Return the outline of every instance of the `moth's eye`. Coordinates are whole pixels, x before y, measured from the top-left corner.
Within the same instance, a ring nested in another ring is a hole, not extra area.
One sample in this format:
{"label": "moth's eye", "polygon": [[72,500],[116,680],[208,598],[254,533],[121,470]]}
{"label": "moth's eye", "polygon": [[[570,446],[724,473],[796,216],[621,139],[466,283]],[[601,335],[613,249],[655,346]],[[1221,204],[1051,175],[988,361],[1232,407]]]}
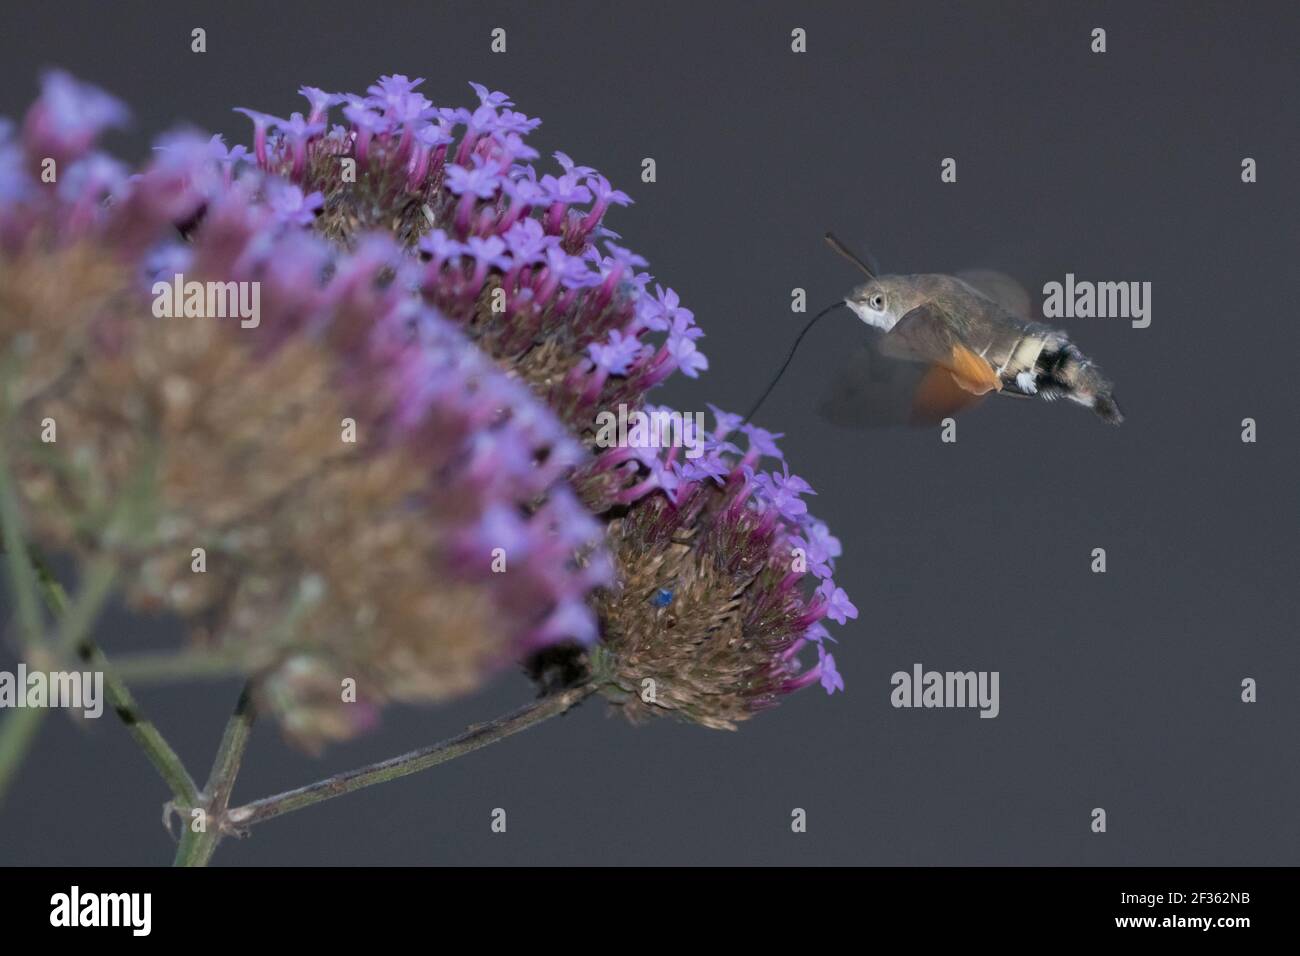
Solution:
{"label": "moth's eye", "polygon": [[883,293],[875,293],[869,298],[868,303],[870,308],[875,311],[884,311],[885,299]]}

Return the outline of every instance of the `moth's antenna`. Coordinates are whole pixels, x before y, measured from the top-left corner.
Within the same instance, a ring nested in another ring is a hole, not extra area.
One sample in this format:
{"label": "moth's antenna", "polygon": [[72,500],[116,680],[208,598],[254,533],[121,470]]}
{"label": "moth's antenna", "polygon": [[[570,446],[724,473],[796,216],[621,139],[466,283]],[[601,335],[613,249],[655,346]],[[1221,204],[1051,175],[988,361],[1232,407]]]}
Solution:
{"label": "moth's antenna", "polygon": [[833,233],[828,231],[825,235],[825,239],[830,247],[836,252],[859,268],[869,279],[877,278],[874,272],[863,259],[853,252],[840,240]]}
{"label": "moth's antenna", "polygon": [[815,315],[805,326],[795,340],[784,362],[770,383],[757,400],[743,419],[743,423],[747,423],[754,415],[771,392],[791,362],[800,343],[816,322],[835,309],[846,304],[842,299],[825,308]]}

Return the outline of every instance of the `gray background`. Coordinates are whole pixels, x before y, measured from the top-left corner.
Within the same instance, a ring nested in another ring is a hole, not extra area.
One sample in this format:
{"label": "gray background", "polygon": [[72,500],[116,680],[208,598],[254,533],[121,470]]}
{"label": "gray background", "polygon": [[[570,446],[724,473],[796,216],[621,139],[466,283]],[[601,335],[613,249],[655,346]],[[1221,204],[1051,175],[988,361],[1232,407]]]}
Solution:
{"label": "gray background", "polygon": [[[358,91],[384,71],[429,77],[424,90],[438,104],[469,104],[471,78],[507,91],[544,125],[531,142],[598,167],[638,201],[608,220],[698,315],[713,368],[697,382],[673,381],[657,398],[693,410],[709,401],[743,411],[780,360],[801,320],[788,312],[791,287],[804,286],[814,309],[840,296],[856,276],[820,244],[827,226],[869,247],[889,272],[1001,267],[1039,290],[1049,278],[1152,281],[1153,326],[1097,318],[1062,322],[1113,377],[1129,421],[1114,430],[1075,406],[992,401],[960,419],[958,444],[942,445],[935,430],[839,431],[813,417],[813,395],[827,368],[865,333],[844,315],[815,332],[761,417],[820,495],[813,504],[846,545],[838,577],[863,611],[836,649],[848,694],[802,693],[730,735],[665,721],[634,729],[606,716],[600,702],[442,768],[276,820],[218,849],[220,864],[772,864],[1300,864],[1296,612],[1297,147],[1297,22],[1294,4],[1110,4],[428,3],[222,3],[186,5],[41,3],[4,11],[0,37],[0,114],[21,114],[43,65],[59,64],[127,99],[138,122],[108,145],[137,161],[154,135],[179,119],[247,143],[251,133],[236,104],[287,115],[301,83]],[[0,863],[161,864],[173,850],[157,819],[166,792],[121,728],[108,715],[87,732],[52,718],[0,818]],[[514,673],[452,707],[389,710],[378,732],[312,760],[289,749],[268,724],[256,734],[235,794],[242,801],[433,741],[522,702],[529,685]],[[141,700],[198,775],[205,773],[237,687],[229,683],[146,690]],[[889,675],[918,661],[935,668],[1001,671],[1001,717],[980,721],[974,711],[891,709]],[[169,634],[166,624],[111,617],[99,632],[109,650],[144,646]],[[488,54],[491,27],[509,29],[509,53]],[[1259,704],[1238,701],[1243,676],[1259,679]],[[1110,573],[1089,573],[1090,549],[1107,548]],[[959,183],[940,184],[939,160],[957,157]],[[1089,53],[1091,27],[1108,29],[1109,53]],[[808,29],[809,53],[789,52],[791,27]],[[1259,160],[1259,183],[1240,183],[1241,157]],[[1106,807],[1110,832],[1090,834],[1089,811]],[[191,27],[208,29],[208,53],[189,53]],[[489,812],[507,808],[509,834],[489,833]],[[1258,445],[1238,440],[1244,416],[1259,420]],[[639,182],[641,157],[657,158],[659,182]],[[790,833],[791,807],[808,810],[808,834]]]}

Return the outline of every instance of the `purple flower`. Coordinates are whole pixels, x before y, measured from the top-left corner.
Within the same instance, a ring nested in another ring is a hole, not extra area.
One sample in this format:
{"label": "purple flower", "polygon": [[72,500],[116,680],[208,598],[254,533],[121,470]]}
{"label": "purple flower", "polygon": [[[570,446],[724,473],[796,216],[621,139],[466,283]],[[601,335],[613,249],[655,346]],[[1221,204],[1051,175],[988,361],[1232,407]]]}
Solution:
{"label": "purple flower", "polygon": [[[515,176],[504,179],[502,185],[504,190],[518,205],[533,206],[542,202],[545,197],[544,192],[534,179],[523,176]],[[541,223],[534,219],[526,219],[513,224],[510,228],[532,222],[537,223],[538,228],[541,232]]]}
{"label": "purple flower", "polygon": [[681,483],[681,479],[675,470],[665,466],[663,462],[656,458],[651,465],[651,476],[649,480],[653,485],[665,491],[671,496],[677,491]]}
{"label": "purple flower", "polygon": [[269,114],[263,113],[245,108],[235,108],[234,111],[242,113],[250,118],[254,124],[254,154],[260,167],[267,168],[267,131],[269,127],[283,125],[284,120]]}
{"label": "purple flower", "polygon": [[633,321],[637,328],[659,331],[663,331],[668,326],[662,321],[661,312],[658,304],[653,297],[648,294],[643,285],[635,291],[633,303]]}
{"label": "purple flower", "polygon": [[310,225],[323,205],[324,199],[320,190],[304,196],[302,189],[294,184],[272,179],[267,185],[267,202],[279,221],[290,224],[304,226]]}
{"label": "purple flower", "polygon": [[472,195],[482,199],[492,198],[500,187],[501,177],[496,173],[481,167],[468,168],[457,165],[449,165],[446,171],[446,180],[447,188],[456,195]]}
{"label": "purple flower", "polygon": [[682,477],[690,481],[713,480],[717,485],[722,485],[731,470],[731,466],[717,449],[709,449],[697,459],[693,460],[687,459],[681,467]]}
{"label": "purple flower", "polygon": [[782,460],[784,457],[776,443],[776,439],[784,437],[783,433],[774,433],[753,424],[742,424],[739,429],[746,435],[749,445],[749,451],[747,456],[764,456]]}
{"label": "purple flower", "polygon": [[443,120],[436,123],[427,123],[416,130],[415,137],[420,144],[431,149],[450,144],[453,140],[451,126]]}
{"label": "purple flower", "polygon": [[840,540],[833,536],[825,523],[814,519],[806,525],[806,534],[811,546],[828,559],[839,558],[843,552]]}
{"label": "purple flower", "polygon": [[533,520],[545,529],[551,548],[565,554],[573,552],[601,535],[602,527],[576,497],[568,494],[556,494],[536,513]]}
{"label": "purple flower", "polygon": [[624,192],[614,189],[604,176],[597,174],[586,179],[586,185],[591,189],[597,205],[603,207],[613,204],[624,206],[632,204],[633,200]]}
{"label": "purple flower", "polygon": [[614,189],[604,176],[597,174],[590,176],[586,179],[586,184],[592,191],[594,198],[593,206],[582,222],[582,228],[588,231],[596,225],[611,204],[626,206],[631,204],[632,200],[626,193]]}
{"label": "purple flower", "polygon": [[309,139],[324,132],[323,122],[308,123],[300,112],[293,112],[288,120],[280,125],[285,138],[292,148],[292,160],[291,175],[295,180],[300,178],[304,172],[306,159],[306,144]]}
{"label": "purple flower", "polygon": [[741,426],[743,419],[739,414],[725,412],[713,404],[707,404],[717,423],[714,432],[714,438],[720,440],[735,431]]}
{"label": "purple flower", "polygon": [[608,552],[602,550],[592,553],[588,560],[588,565],[582,570],[581,581],[583,586],[589,588],[608,588],[617,585],[618,576],[614,560]]}
{"label": "purple flower", "polygon": [[598,639],[599,631],[595,613],[580,599],[570,599],[562,602],[548,617],[537,633],[536,641],[539,645],[555,643],[569,638],[583,645],[593,644]]}
{"label": "purple flower", "polygon": [[605,245],[609,252],[609,256],[603,259],[602,263],[614,263],[633,268],[645,267],[649,262],[643,257],[610,241],[606,241]]}
{"label": "purple flower", "polygon": [[843,678],[838,672],[833,655],[825,651],[824,646],[819,643],[819,661],[820,683],[829,696],[837,690],[843,692],[845,687]]}
{"label": "purple flower", "polygon": [[472,114],[469,110],[461,107],[442,107],[437,109],[437,115],[451,126],[461,126],[468,125],[471,118]]}
{"label": "purple flower", "polygon": [[679,298],[676,292],[670,288],[666,289],[656,284],[654,306],[647,316],[647,324],[649,328],[659,331],[666,331],[672,328],[684,317],[688,322],[693,322],[693,316],[690,311],[681,307]]}
{"label": "purple flower", "polygon": [[308,99],[310,107],[308,122],[312,124],[323,121],[326,117],[329,109],[344,102],[346,98],[342,94],[328,93],[316,87],[308,86],[303,86],[298,89],[299,94]]}
{"label": "purple flower", "polygon": [[519,136],[526,135],[533,131],[541,125],[541,119],[531,118],[514,110],[506,109],[501,112],[495,123],[495,131],[501,136],[512,134]]}
{"label": "purple flower", "polygon": [[534,472],[534,449],[521,442],[515,441],[513,435],[489,430],[480,430],[467,441],[464,479],[482,489],[492,491],[502,491],[528,478]]}
{"label": "purple flower", "polygon": [[615,329],[609,333],[608,342],[601,344],[592,344],[587,347],[588,354],[598,367],[612,375],[627,376],[630,365],[642,350],[643,346],[639,339],[634,336],[625,336],[622,331]]}
{"label": "purple flower", "polygon": [[128,169],[125,165],[100,153],[91,153],[69,166],[58,185],[59,194],[69,203],[94,203],[115,192],[127,181]]}
{"label": "purple flower", "polygon": [[145,254],[142,263],[142,272],[146,284],[152,286],[153,282],[159,279],[171,281],[176,274],[186,272],[190,267],[193,260],[193,248],[187,243],[169,241]]}
{"label": "purple flower", "polygon": [[351,102],[343,108],[344,115],[349,122],[360,131],[372,135],[382,134],[392,129],[392,124],[386,117],[372,109],[363,102]]}
{"label": "purple flower", "polygon": [[499,502],[491,503],[474,523],[462,531],[459,542],[466,553],[466,561],[487,567],[493,559],[495,549],[503,549],[508,564],[525,561],[534,548],[533,539],[528,523],[523,520],[518,509]]}
{"label": "purple flower", "polygon": [[462,161],[468,156],[470,151],[483,134],[493,132],[497,129],[499,118],[497,111],[490,106],[481,106],[471,113],[467,122],[467,134],[458,154],[458,159]]}
{"label": "purple flower", "polygon": [[699,372],[705,370],[709,367],[707,357],[702,353],[698,351],[694,341],[688,336],[673,333],[669,338],[667,347],[679,370],[689,378],[697,378]]}
{"label": "purple flower", "polygon": [[805,533],[792,536],[793,543],[804,550],[812,573],[819,579],[826,579],[832,576],[834,559],[841,554],[841,546],[839,540],[831,535],[825,523],[817,520],[806,514],[800,518]]}
{"label": "purple flower", "polygon": [[[378,82],[367,88],[369,102],[384,111],[396,114],[408,108],[413,98],[425,99],[419,94],[415,94],[414,90],[424,82],[424,78],[418,78],[412,81],[403,74],[381,76]],[[423,101],[429,105],[427,100]]]}
{"label": "purple flower", "polygon": [[784,474],[775,472],[756,474],[754,480],[755,485],[763,499],[774,508],[786,520],[796,520],[807,511],[807,503],[801,500],[801,495],[815,493],[805,480],[796,475],[790,475],[787,468]]}
{"label": "purple flower", "polygon": [[566,174],[570,174],[580,178],[584,178],[595,175],[596,171],[593,167],[575,165],[574,161],[565,153],[557,150],[553,155]]}
{"label": "purple flower", "polygon": [[546,200],[552,203],[567,205],[577,203],[585,203],[591,201],[591,194],[587,187],[578,182],[578,176],[573,173],[567,173],[558,178],[548,174],[542,177],[540,184]]}
{"label": "purple flower", "polygon": [[495,154],[498,162],[504,170],[509,168],[518,160],[529,161],[535,159],[540,155],[537,150],[525,143],[520,135],[515,132],[498,133],[496,140],[498,148]]}
{"label": "purple flower", "polygon": [[125,126],[129,119],[129,112],[120,101],[98,88],[79,82],[65,72],[54,70],[43,75],[41,95],[28,113],[24,136],[30,154],[40,157],[52,157],[66,161],[83,154],[105,129]]}
{"label": "purple flower", "polygon": [[824,580],[832,577],[833,569],[824,553],[819,551],[816,545],[799,535],[793,535],[790,540],[793,545],[803,550],[808,564],[808,568],[817,579]]}
{"label": "purple flower", "polygon": [[472,80],[469,84],[479,98],[481,105],[496,109],[508,106],[514,106],[513,102],[506,93],[498,91],[489,91],[487,87]]}
{"label": "purple flower", "polygon": [[355,157],[359,166],[367,166],[369,159],[369,148],[372,138],[388,133],[393,124],[385,116],[370,109],[366,101],[353,99],[343,109],[344,117],[355,127],[356,135]]}
{"label": "purple flower", "polygon": [[591,272],[584,259],[569,254],[557,245],[549,245],[544,252],[544,261],[550,276],[548,283],[558,282],[568,288],[582,288],[599,282],[600,276]]}
{"label": "purple flower", "polygon": [[395,121],[405,124],[412,125],[426,121],[430,117],[438,114],[432,103],[421,94],[411,94],[396,103],[388,112],[389,117]]}
{"label": "purple flower", "polygon": [[435,229],[422,236],[417,247],[423,252],[428,253],[437,264],[447,261],[456,261],[466,250],[465,245],[450,237],[442,229]]}
{"label": "purple flower", "polygon": [[556,245],[559,240],[555,237],[546,235],[540,222],[534,218],[527,218],[516,223],[505,233],[504,238],[517,263],[528,264],[542,261],[547,248]]}
{"label": "purple flower", "polygon": [[407,186],[412,192],[418,192],[423,188],[429,171],[433,151],[451,143],[453,139],[450,124],[444,120],[440,120],[436,123],[421,122],[415,129],[413,136],[416,148],[410,159]]}
{"label": "purple flower", "polygon": [[846,623],[848,619],[856,619],[858,615],[858,609],[849,599],[845,591],[829,579],[823,581],[815,593],[826,602],[826,616],[842,625]]}
{"label": "purple flower", "polygon": [[704,332],[695,324],[693,312],[686,309],[677,309],[674,314],[668,331],[671,336],[696,340],[704,336]]}
{"label": "purple flower", "polygon": [[465,247],[468,254],[485,267],[503,269],[509,265],[509,257],[505,255],[507,248],[505,241],[499,237],[493,236],[486,238],[471,236],[465,241]]}
{"label": "purple flower", "polygon": [[300,112],[292,112],[288,121],[281,121],[280,127],[286,138],[291,143],[303,142],[313,136],[324,132],[324,124],[320,122],[308,122]]}
{"label": "purple flower", "polygon": [[809,625],[803,635],[806,640],[816,643],[821,643],[824,641],[830,641],[833,643],[837,643],[820,619]]}
{"label": "purple flower", "polygon": [[213,160],[224,165],[231,165],[247,156],[249,150],[242,144],[237,144],[233,147],[227,148],[222,134],[214,134],[209,141],[209,153]]}
{"label": "purple flower", "polygon": [[153,148],[158,155],[156,169],[182,182],[195,194],[195,201],[213,198],[225,188],[225,181],[213,159],[212,140],[205,140],[190,131],[164,134]]}

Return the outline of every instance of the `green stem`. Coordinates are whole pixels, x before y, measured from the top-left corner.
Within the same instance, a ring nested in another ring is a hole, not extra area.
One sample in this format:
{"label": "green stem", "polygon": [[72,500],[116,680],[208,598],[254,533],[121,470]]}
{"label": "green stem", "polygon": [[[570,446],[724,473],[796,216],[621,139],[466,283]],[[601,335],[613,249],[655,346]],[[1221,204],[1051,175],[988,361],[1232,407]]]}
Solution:
{"label": "green stem", "polygon": [[[106,697],[110,706],[171,790],[178,809],[184,811],[199,805],[198,789],[179,756],[149,719],[145,716],[118,670],[111,664],[92,638],[86,637],[76,648],[76,654],[94,670],[103,673]],[[67,619],[68,601],[65,590],[40,557],[34,554],[32,561],[45,603],[56,619]]]}
{"label": "green stem", "polygon": [[8,574],[14,598],[17,603],[21,642],[28,648],[38,645],[42,636],[42,626],[36,584],[36,578],[25,543],[20,508],[2,436],[0,436],[0,539],[4,546]]}
{"label": "green stem", "polygon": [[[90,635],[94,622],[111,593],[118,574],[116,562],[102,557],[90,563],[76,602],[70,605],[65,591],[38,553],[28,548],[23,531],[21,509],[2,434],[0,437],[0,548],[4,551],[11,587],[18,605],[22,640],[29,654],[45,659],[51,652],[42,640],[42,627],[39,606],[41,597],[57,622],[58,634],[53,653],[56,659],[75,653],[94,670],[103,673],[107,701],[170,788],[176,805],[184,811],[199,804],[198,790],[180,758],[150,720],[146,719],[125,683],[118,677]],[[19,709],[0,726],[0,803],[35,736],[46,710],[34,708]],[[131,486],[137,493],[116,510],[123,516],[132,517],[133,509],[127,505],[150,499],[148,482],[136,479]],[[9,406],[8,396],[3,394],[4,410]],[[142,470],[136,478],[148,474]]]}
{"label": "green stem", "polygon": [[84,575],[76,601],[70,605],[64,604],[60,610],[57,641],[54,652],[61,658],[76,652],[88,638],[92,628],[110,594],[118,576],[118,567],[114,561],[101,557],[91,562]]}
{"label": "green stem", "polygon": [[[36,578],[25,543],[18,500],[4,446],[4,436],[0,433],[0,543],[3,543],[10,588],[17,606],[21,645],[29,653],[40,648],[43,627],[40,612]],[[33,743],[46,712],[45,708],[19,708],[9,715],[0,726],[0,804],[2,804],[17,771]]]}
{"label": "green stem", "polygon": [[231,717],[228,722],[204,792],[205,802],[204,826],[196,833],[192,822],[185,830],[174,861],[174,866],[197,867],[206,866],[222,836],[226,825],[229,800],[248,741],[255,716],[251,683],[244,686]]}
{"label": "green stem", "polygon": [[225,649],[194,648],[176,651],[146,652],[116,659],[115,666],[120,676],[136,684],[231,676],[259,672],[272,666],[286,655],[304,617],[321,599],[319,584],[305,582],[300,585],[291,605],[281,621],[265,635],[257,652],[236,655]]}
{"label": "green stem", "polygon": [[[4,796],[15,775],[17,768],[30,748],[41,720],[48,711],[46,708],[19,708],[0,725],[0,802]],[[76,648],[86,641],[111,586],[112,574],[108,573],[108,581],[102,580],[102,572],[91,575],[71,606],[60,603],[60,609],[67,607],[60,626],[60,643],[69,648]],[[28,655],[38,661],[59,660],[58,654],[52,655],[44,645],[39,642],[28,647]],[[12,545],[22,553],[21,562],[31,569],[30,558],[21,541],[16,541]],[[38,579],[33,571],[29,579],[34,587]],[[11,579],[11,585],[16,586],[18,582]]]}
{"label": "green stem", "polygon": [[200,800],[197,786],[185,767],[180,757],[158,730],[155,724],[144,715],[126,684],[122,681],[100,649],[93,642],[85,641],[78,652],[93,670],[103,672],[106,696],[115,713],[167,785],[173,795],[177,809],[184,811],[197,806]]}
{"label": "green stem", "polygon": [[587,684],[548,695],[493,721],[473,726],[458,736],[381,762],[333,776],[309,785],[261,799],[230,810],[226,814],[226,820],[233,826],[244,827],[345,794],[422,771],[473,751],[564,713],[594,692],[594,685]]}
{"label": "green stem", "polygon": [[222,678],[246,673],[257,668],[228,654],[203,649],[147,652],[115,657],[114,667],[119,677],[136,685],[172,682],[208,678]]}

